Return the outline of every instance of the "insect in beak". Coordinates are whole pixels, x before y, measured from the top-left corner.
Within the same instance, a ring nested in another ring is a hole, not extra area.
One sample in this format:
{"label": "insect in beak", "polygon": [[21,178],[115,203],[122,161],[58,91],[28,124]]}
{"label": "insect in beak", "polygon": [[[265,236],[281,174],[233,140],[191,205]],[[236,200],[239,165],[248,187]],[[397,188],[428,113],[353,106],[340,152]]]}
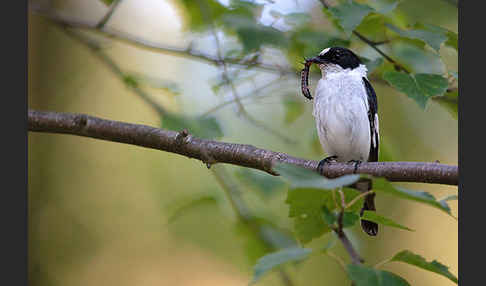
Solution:
{"label": "insect in beak", "polygon": [[310,67],[313,63],[318,64],[325,64],[326,62],[318,57],[314,57],[312,58],[307,58],[309,59],[304,58],[305,60],[304,67],[301,72],[301,90],[304,96],[310,100],[314,99],[313,98],[311,94],[308,87],[309,85],[309,73]]}

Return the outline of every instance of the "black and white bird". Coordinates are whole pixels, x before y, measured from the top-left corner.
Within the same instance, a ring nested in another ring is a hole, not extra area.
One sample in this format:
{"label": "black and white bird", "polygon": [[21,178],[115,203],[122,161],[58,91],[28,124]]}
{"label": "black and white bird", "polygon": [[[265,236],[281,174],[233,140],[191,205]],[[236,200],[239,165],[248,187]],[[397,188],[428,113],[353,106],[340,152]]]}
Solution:
{"label": "black and white bird", "polygon": [[[355,162],[355,169],[360,162],[373,162],[378,161],[379,141],[379,133],[378,106],[375,92],[367,78],[367,68],[361,62],[358,56],[348,49],[340,47],[325,48],[317,57],[306,60],[319,65],[322,76],[317,85],[313,105],[313,115],[315,119],[320,142],[324,150],[329,156],[320,162],[319,168],[322,168],[325,163],[333,161],[344,162]],[[374,236],[378,233],[378,225],[372,221],[361,220],[362,229],[368,234]],[[375,193],[366,196],[361,213],[365,210],[375,211],[374,199]]]}

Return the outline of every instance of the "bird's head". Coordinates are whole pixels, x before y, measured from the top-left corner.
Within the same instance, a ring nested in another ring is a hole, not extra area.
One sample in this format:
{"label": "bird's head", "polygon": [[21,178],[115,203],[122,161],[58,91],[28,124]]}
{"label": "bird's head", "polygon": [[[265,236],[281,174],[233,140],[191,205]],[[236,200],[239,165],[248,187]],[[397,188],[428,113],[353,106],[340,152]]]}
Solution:
{"label": "bird's head", "polygon": [[309,59],[307,60],[319,65],[320,69],[324,72],[328,72],[334,70],[349,69],[353,69],[359,67],[361,63],[359,57],[350,50],[346,48],[340,47],[332,47],[324,49],[320,52],[318,56]]}

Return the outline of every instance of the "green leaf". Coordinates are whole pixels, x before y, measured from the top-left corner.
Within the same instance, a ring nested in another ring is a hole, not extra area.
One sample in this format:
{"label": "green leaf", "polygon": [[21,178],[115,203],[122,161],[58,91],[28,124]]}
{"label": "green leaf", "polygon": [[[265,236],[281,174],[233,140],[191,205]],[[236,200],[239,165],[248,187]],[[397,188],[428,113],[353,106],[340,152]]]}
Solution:
{"label": "green leaf", "polygon": [[285,117],[284,122],[288,125],[292,124],[292,123],[304,113],[305,109],[305,107],[303,101],[294,99],[286,98],[283,102],[284,107],[285,111]]}
{"label": "green leaf", "polygon": [[301,69],[302,65],[296,63],[302,62],[304,56],[309,57],[315,57],[325,47],[337,46],[348,47],[350,43],[349,41],[328,34],[322,31],[316,30],[314,28],[305,26],[295,29],[289,31],[288,52],[288,61],[291,63],[295,63],[295,68]]}
{"label": "green leaf", "polygon": [[408,250],[404,250],[395,255],[390,261],[397,261],[407,263],[418,267],[422,269],[430,271],[446,277],[457,284],[458,280],[448,269],[448,267],[435,260],[431,262],[427,262],[423,257],[412,252]]}
{"label": "green leaf", "polygon": [[368,74],[372,73],[376,68],[382,65],[384,61],[383,58],[379,57],[374,60],[366,59],[368,58],[361,58],[362,61],[365,65],[368,71]]}
{"label": "green leaf", "polygon": [[336,188],[350,185],[356,182],[361,176],[356,174],[350,175],[346,175],[333,179],[328,179],[318,174],[317,172],[293,165],[284,163],[277,163],[273,168],[273,170],[280,174],[283,178],[290,182],[292,188],[315,188],[327,190],[335,189]]}
{"label": "green leaf", "polygon": [[193,118],[177,114],[172,113],[168,113],[163,116],[162,121],[162,128],[163,128],[175,131],[182,131],[183,129],[187,129],[189,133],[193,135],[198,137],[210,139],[219,138],[223,136],[222,130],[217,120],[213,117],[195,117]]}
{"label": "green leaf", "polygon": [[374,222],[380,224],[388,226],[402,229],[411,231],[415,231],[414,230],[396,223],[392,220],[382,216],[373,211],[364,211],[362,218],[362,219]]}
{"label": "green leaf", "polygon": [[379,42],[387,40],[387,30],[385,24],[388,21],[386,16],[380,14],[374,13],[370,13],[364,18],[360,24],[355,30],[365,36],[371,41],[375,42]]}
{"label": "green leaf", "polygon": [[283,264],[288,262],[292,262],[301,261],[307,258],[312,251],[311,249],[305,248],[295,247],[284,249],[277,252],[266,255],[259,259],[257,263],[254,267],[254,271],[253,278],[250,284],[254,284],[265,274],[271,270]]}
{"label": "green leaf", "polygon": [[328,226],[332,226],[336,223],[337,219],[336,215],[332,212],[325,206],[323,206],[322,209],[323,214],[323,219],[327,224]]}
{"label": "green leaf", "polygon": [[247,53],[257,51],[264,45],[268,45],[276,47],[284,47],[287,45],[288,41],[284,33],[272,27],[259,24],[254,18],[243,15],[238,15],[228,14],[223,17],[223,22],[226,28],[233,30],[242,44],[244,52]]}
{"label": "green leaf", "polygon": [[438,52],[440,48],[441,44],[448,40],[447,30],[437,26],[426,24],[428,25],[422,24],[418,24],[412,29],[408,30],[404,30],[397,27],[391,24],[385,24],[388,28],[396,33],[400,36],[406,38],[419,40],[427,44],[431,47]]}
{"label": "green leaf", "polygon": [[406,280],[395,274],[387,271],[374,269],[369,267],[360,265],[351,264],[347,266],[347,271],[349,276],[352,281],[354,281],[356,286],[405,286],[410,285]]}
{"label": "green leaf", "polygon": [[338,22],[348,36],[350,35],[352,31],[356,28],[367,15],[375,10],[367,5],[361,4],[354,1],[349,1],[351,2],[346,2],[333,7],[329,8],[329,12],[338,20]]}
{"label": "green leaf", "polygon": [[378,178],[373,180],[373,189],[376,193],[381,192],[401,198],[418,202],[423,203],[438,209],[445,212],[451,216],[451,212],[450,208],[445,201],[437,201],[434,196],[426,192],[417,191],[413,191],[398,187],[393,186],[390,182],[383,178]]}
{"label": "green leaf", "polygon": [[431,98],[438,103],[443,107],[446,108],[454,119],[458,120],[458,91],[454,91],[446,93],[442,96],[435,96]]}
{"label": "green leaf", "polygon": [[267,174],[261,171],[245,168],[239,168],[235,173],[236,177],[244,184],[248,186],[257,190],[266,197],[267,197],[274,193],[285,186],[285,182],[281,178]]}
{"label": "green leaf", "polygon": [[375,9],[378,13],[385,14],[387,14],[393,11],[398,5],[401,1],[393,0],[375,0],[370,2],[370,6]]}
{"label": "green leaf", "polygon": [[430,97],[443,95],[448,86],[448,82],[446,78],[436,74],[420,74],[410,75],[405,73],[393,71],[388,71],[383,73],[383,77],[387,82],[398,90],[404,93],[409,97],[413,99],[423,108],[425,108],[427,102]]}
{"label": "green leaf", "polygon": [[195,31],[202,31],[213,26],[213,24],[219,20],[224,15],[230,11],[230,10],[223,5],[217,0],[195,1],[191,0],[182,0],[178,2],[183,6],[185,12],[183,15],[188,24],[188,29]]}
{"label": "green leaf", "polygon": [[[334,223],[332,216],[336,216],[333,212],[336,207],[333,197],[332,192],[313,188],[296,188],[289,190],[285,203],[289,205],[289,217],[294,219],[294,229],[297,239],[302,243],[308,243],[313,239],[321,236],[331,230],[328,225]],[[362,205],[363,199],[357,202],[344,214],[343,223],[346,227],[351,226],[355,223],[358,216],[351,212],[358,212]],[[358,191],[348,188],[343,188],[345,201],[350,201],[360,194]],[[338,193],[335,199],[341,201]],[[328,210],[327,214],[331,216],[326,218],[326,209]]]}
{"label": "green leaf", "polygon": [[[337,223],[339,216],[340,210],[331,211],[325,206],[322,207],[323,215],[323,219],[327,224],[329,227],[334,226],[336,222]],[[360,217],[357,213],[353,212],[345,211],[343,214],[342,222],[343,224],[343,228],[351,227],[359,221]]]}
{"label": "green leaf", "polygon": [[347,212],[347,211],[343,213],[343,228],[346,228],[354,226],[360,219],[360,217],[357,213],[351,212]]}
{"label": "green leaf", "polygon": [[329,209],[333,209],[332,192],[328,192],[317,189],[305,188],[297,188],[289,190],[285,203],[289,205],[289,217],[294,219],[294,229],[297,239],[304,244],[309,242],[313,239],[319,237],[330,230],[322,215],[322,207],[325,206]]}

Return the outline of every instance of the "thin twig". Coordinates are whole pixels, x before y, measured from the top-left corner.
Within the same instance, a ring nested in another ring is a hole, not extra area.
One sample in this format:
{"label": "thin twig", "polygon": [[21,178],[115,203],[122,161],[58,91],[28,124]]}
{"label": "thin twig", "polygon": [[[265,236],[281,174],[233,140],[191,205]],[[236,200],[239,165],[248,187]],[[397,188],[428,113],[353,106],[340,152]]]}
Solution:
{"label": "thin twig", "polygon": [[360,194],[357,196],[347,204],[345,208],[346,208],[346,209],[350,207],[360,199],[363,197],[364,197],[369,194],[375,192],[371,190]]}
{"label": "thin twig", "polygon": [[334,230],[338,237],[341,242],[351,258],[352,263],[355,264],[360,264],[364,262],[364,260],[357,252],[349,239],[345,233],[343,229],[343,210],[339,213],[338,222],[338,228],[335,228]]}
{"label": "thin twig", "polygon": [[[258,96],[260,92],[272,86],[281,81],[284,77],[283,76],[271,81],[260,87],[256,88],[247,94],[247,95],[239,97],[240,102],[241,101],[249,99],[258,97],[259,98],[265,97],[268,95]],[[235,98],[232,99],[224,102],[213,107],[202,114],[200,115],[203,117],[207,116],[215,112],[224,107],[234,103],[237,102]]]}
{"label": "thin twig", "polygon": [[[264,123],[256,119],[251,115],[247,111],[242,103],[241,103],[239,95],[235,85],[229,75],[228,68],[226,62],[223,58],[222,53],[222,48],[220,43],[219,38],[213,25],[211,31],[215,40],[218,59],[220,62],[223,69],[223,76],[225,81],[231,88],[234,99],[238,107],[238,115],[241,115],[248,122],[254,126],[267,132],[283,140],[283,142],[290,144],[296,144],[297,142],[293,139],[276,130],[275,130]],[[205,5],[200,5],[202,11],[207,13]]]}
{"label": "thin twig", "polygon": [[106,24],[109,20],[113,14],[115,10],[121,2],[123,0],[114,0],[111,4],[108,11],[105,15],[98,23],[95,27],[97,29],[103,29]]}
{"label": "thin twig", "polygon": [[[315,171],[318,165],[317,161],[293,157],[287,154],[258,148],[251,145],[230,143],[208,140],[195,137],[190,134],[180,140],[179,132],[166,130],[148,126],[103,119],[83,114],[52,112],[29,110],[28,115],[28,131],[69,134],[123,143],[161,150],[182,155],[204,161],[209,157],[213,159],[211,163],[227,163],[261,170],[273,175],[278,175],[273,169],[273,165],[278,162],[290,164]],[[384,177],[390,181],[405,182],[415,182],[458,185],[458,167],[439,163],[419,162],[364,162],[357,168],[356,173],[367,174],[377,177]],[[322,175],[331,178],[354,173],[354,164],[340,163],[329,163],[322,168]]]}
{"label": "thin twig", "polygon": [[[30,5],[29,10],[33,13],[49,20],[54,23],[65,27],[89,30],[101,34],[105,36],[143,49],[170,55],[196,60],[217,66],[221,64],[220,60],[215,56],[199,51],[192,49],[191,45],[183,48],[170,46],[147,40],[135,35],[106,26],[101,30],[96,27],[98,23],[93,23],[75,19],[66,18],[43,9]],[[296,75],[296,70],[278,65],[268,64],[261,62],[246,62],[243,57],[229,57],[224,59],[226,63],[245,68],[254,68],[263,71],[281,74]]]}
{"label": "thin twig", "polygon": [[136,94],[159,114],[159,116],[163,116],[167,114],[167,111],[159,104],[155,101],[144,91],[135,84],[129,84],[125,83],[126,75],[116,63],[96,45],[97,44],[86,37],[66,27],[60,26],[61,30],[67,35],[71,38],[77,41],[87,47],[92,54],[108,67],[111,72],[121,81],[125,84]]}

